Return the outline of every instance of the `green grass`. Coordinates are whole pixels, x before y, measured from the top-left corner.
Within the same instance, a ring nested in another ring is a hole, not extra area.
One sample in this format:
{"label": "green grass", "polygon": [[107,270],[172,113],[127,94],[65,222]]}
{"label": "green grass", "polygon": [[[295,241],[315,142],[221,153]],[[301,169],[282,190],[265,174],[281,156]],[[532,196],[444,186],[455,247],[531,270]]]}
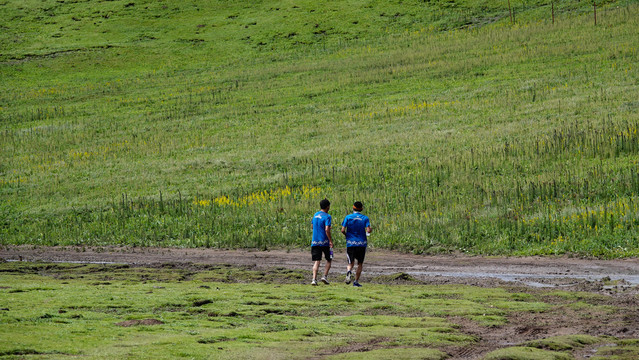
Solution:
{"label": "green grass", "polygon": [[407,348],[400,348],[396,349],[385,349],[375,350],[358,353],[352,353],[330,356],[327,357],[327,359],[335,360],[340,359],[386,359],[393,358],[411,360],[409,359],[422,360],[438,360],[447,358],[446,354],[438,350]]}
{"label": "green grass", "polygon": [[527,346],[531,347],[545,349],[556,351],[572,350],[587,345],[595,344],[601,342],[601,339],[593,336],[585,335],[563,335],[565,336],[560,336],[527,342]]}
{"label": "green grass", "polygon": [[493,351],[484,358],[486,360],[572,360],[575,358],[569,354],[558,352],[538,349],[530,347],[513,347]]}
{"label": "green grass", "polygon": [[[426,303],[414,294],[426,291],[438,291],[439,287],[428,287],[369,285],[363,292],[341,286],[315,287],[285,284],[264,282],[240,283],[242,276],[256,276],[256,271],[236,269],[232,282],[210,282],[231,269],[226,267],[214,267],[195,272],[177,269],[153,269],[82,265],[40,265],[2,264],[0,303],[6,310],[0,311],[0,352],[5,354],[32,351],[39,354],[69,354],[92,358],[121,356],[170,358],[186,356],[224,358],[306,358],[309,353],[331,353],[339,347],[373,344],[375,349],[401,347],[406,359],[413,358],[413,347],[434,359],[443,358],[437,347],[471,344],[477,340],[472,336],[460,333],[456,326],[447,321],[439,305]],[[490,292],[478,288],[458,287],[461,299],[451,304],[461,314],[476,314],[487,311],[488,306],[475,300],[475,296],[506,300],[513,296],[502,290]],[[137,319],[155,319],[164,323],[157,325],[121,327],[117,323]],[[281,273],[276,279],[287,281]]]}
{"label": "green grass", "polygon": [[587,335],[563,335],[530,341],[520,346],[513,347],[496,350],[486,355],[483,360],[567,360],[571,360],[576,358],[572,353],[573,351],[583,349],[584,346],[594,346],[593,351],[594,355],[590,357],[591,359],[604,360],[628,360],[635,359],[639,354],[638,339],[628,339],[622,340],[604,336],[598,337]]}
{"label": "green grass", "polygon": [[337,225],[355,200],[362,200],[375,230],[372,246],[422,253],[461,252],[500,255],[543,255],[567,253],[605,258],[637,256],[639,247],[638,212],[639,93],[637,20],[637,1],[601,1],[595,27],[590,3],[574,0],[556,1],[555,24],[551,24],[549,1],[513,2],[516,23],[511,24],[506,1],[337,1],[328,3],[268,1],[245,3],[172,1],[76,2],[72,1],[0,1],[0,240],[1,244],[174,246],[235,248],[304,247],[310,242],[308,220],[322,198],[329,197]]}
{"label": "green grass", "polygon": [[[168,266],[149,268],[113,265],[54,264],[40,263],[1,263],[0,268],[0,354],[9,358],[34,355],[46,359],[80,356],[84,358],[202,358],[299,359],[319,356],[339,359],[352,357],[413,359],[444,359],[451,350],[479,345],[480,339],[455,323],[464,318],[485,328],[485,333],[507,323],[510,315],[559,311],[572,300],[543,302],[543,293],[532,291],[528,293],[514,292],[501,288],[482,288],[470,286],[400,285],[368,284],[360,289],[337,283],[327,286],[313,287],[309,285],[308,272],[292,271],[302,275],[303,279],[291,279],[289,269],[254,270],[224,266],[202,266],[182,268]],[[637,340],[579,335],[572,335],[537,340],[489,353],[485,359],[571,359],[572,353],[588,345],[599,345],[598,356],[609,354],[636,354]],[[493,318],[501,321],[482,321],[481,318]]]}
{"label": "green grass", "polygon": [[604,346],[598,349],[596,355],[591,358],[594,360],[627,360],[634,359],[639,357],[639,340],[635,339],[628,339],[626,340],[621,340],[617,341],[613,344],[608,346]]}

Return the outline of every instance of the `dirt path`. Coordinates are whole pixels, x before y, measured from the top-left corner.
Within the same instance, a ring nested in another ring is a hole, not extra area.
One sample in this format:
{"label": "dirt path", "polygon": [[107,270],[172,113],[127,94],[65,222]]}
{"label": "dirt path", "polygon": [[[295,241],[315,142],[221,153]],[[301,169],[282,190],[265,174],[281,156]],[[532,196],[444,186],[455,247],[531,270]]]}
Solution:
{"label": "dirt path", "polygon": [[[594,260],[563,257],[510,257],[506,258],[486,257],[473,257],[457,255],[439,256],[424,256],[398,253],[382,250],[370,249],[366,256],[365,276],[389,275],[399,273],[406,273],[418,279],[431,283],[454,283],[483,286],[494,286],[504,282],[535,287],[571,287],[596,282],[605,284],[609,278],[619,286],[637,288],[639,284],[639,259],[613,260]],[[166,263],[194,264],[228,264],[260,268],[279,267],[294,269],[311,269],[310,252],[298,250],[286,251],[282,250],[264,251],[162,248],[127,248],[105,247],[97,248],[67,247],[6,246],[0,249],[0,259],[7,261],[37,261],[99,263],[123,263],[137,265],[150,265]],[[332,273],[341,274],[346,264],[344,250],[337,250]]]}

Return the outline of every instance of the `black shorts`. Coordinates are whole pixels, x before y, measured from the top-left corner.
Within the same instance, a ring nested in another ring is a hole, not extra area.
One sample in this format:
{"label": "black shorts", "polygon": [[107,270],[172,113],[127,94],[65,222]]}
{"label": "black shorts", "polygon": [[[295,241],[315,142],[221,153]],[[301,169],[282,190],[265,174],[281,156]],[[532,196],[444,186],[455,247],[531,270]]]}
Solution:
{"label": "black shorts", "polygon": [[366,251],[366,247],[347,247],[347,254],[348,264],[352,264],[356,259],[359,264],[363,264],[364,262]]}
{"label": "black shorts", "polygon": [[332,260],[330,256],[330,246],[312,246],[311,249],[312,261],[321,261],[322,259],[322,253],[323,253],[326,259],[326,260],[330,262]]}

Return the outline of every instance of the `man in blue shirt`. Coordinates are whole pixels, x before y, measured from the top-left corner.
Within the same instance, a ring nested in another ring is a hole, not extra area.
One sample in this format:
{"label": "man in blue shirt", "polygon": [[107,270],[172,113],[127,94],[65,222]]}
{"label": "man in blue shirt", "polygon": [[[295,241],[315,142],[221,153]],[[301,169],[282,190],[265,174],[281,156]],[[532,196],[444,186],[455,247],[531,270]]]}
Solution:
{"label": "man in blue shirt", "polygon": [[348,265],[347,268],[346,282],[348,285],[351,281],[352,275],[351,271],[354,265],[356,259],[358,263],[353,286],[357,287],[361,287],[358,281],[361,274],[367,246],[367,238],[370,234],[372,229],[370,223],[369,218],[361,213],[363,210],[363,204],[357,200],[353,206],[353,213],[345,217],[342,223],[341,232],[346,236]]}
{"label": "man in blue shirt", "polygon": [[324,272],[324,276],[319,280],[328,285],[329,284],[327,277],[331,266],[333,242],[332,243],[331,231],[332,219],[328,212],[330,208],[330,201],[324,198],[320,203],[320,209],[322,209],[313,215],[312,222],[313,235],[311,247],[312,261],[314,261],[313,270],[313,276],[312,285],[316,285],[318,284],[316,279],[323,253],[327,261]]}

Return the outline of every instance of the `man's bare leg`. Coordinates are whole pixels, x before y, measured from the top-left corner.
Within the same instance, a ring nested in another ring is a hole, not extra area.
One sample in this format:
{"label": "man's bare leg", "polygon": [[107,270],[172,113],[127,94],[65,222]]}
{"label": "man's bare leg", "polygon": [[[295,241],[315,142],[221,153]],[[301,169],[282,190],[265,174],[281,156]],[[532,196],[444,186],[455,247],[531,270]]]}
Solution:
{"label": "man's bare leg", "polygon": [[325,278],[327,278],[329,271],[330,270],[332,261],[327,261],[325,266],[324,277]]}
{"label": "man's bare leg", "polygon": [[353,268],[354,264],[354,262],[352,262],[347,264],[347,269],[346,282],[348,285],[351,281],[351,272]]}
{"label": "man's bare leg", "polygon": [[358,262],[358,266],[356,272],[355,280],[357,283],[359,279],[362,271],[363,265],[363,264]]}
{"label": "man's bare leg", "polygon": [[[315,280],[317,279],[317,275],[320,264],[321,261],[314,261],[313,270],[313,280]],[[330,266],[330,263],[327,265]]]}

